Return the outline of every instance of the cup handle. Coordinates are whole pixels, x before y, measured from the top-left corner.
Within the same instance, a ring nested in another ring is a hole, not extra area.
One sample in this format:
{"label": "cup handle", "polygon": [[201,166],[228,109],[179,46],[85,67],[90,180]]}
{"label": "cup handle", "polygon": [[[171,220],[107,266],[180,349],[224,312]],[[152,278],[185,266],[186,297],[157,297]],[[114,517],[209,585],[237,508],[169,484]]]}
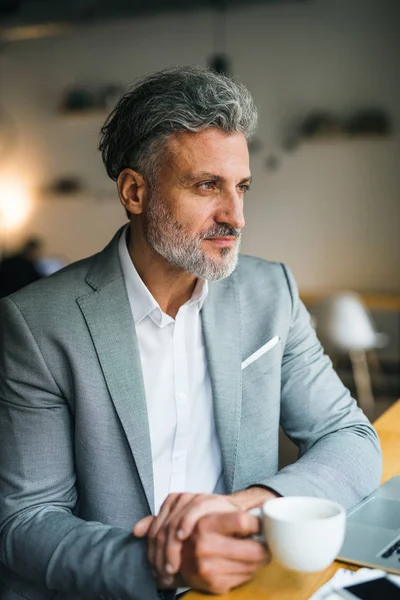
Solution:
{"label": "cup handle", "polygon": [[263,532],[262,509],[260,507],[256,507],[249,510],[248,509],[248,513],[257,517],[258,517],[260,525],[260,533],[252,535],[251,538],[256,541],[266,546],[266,541],[265,536]]}

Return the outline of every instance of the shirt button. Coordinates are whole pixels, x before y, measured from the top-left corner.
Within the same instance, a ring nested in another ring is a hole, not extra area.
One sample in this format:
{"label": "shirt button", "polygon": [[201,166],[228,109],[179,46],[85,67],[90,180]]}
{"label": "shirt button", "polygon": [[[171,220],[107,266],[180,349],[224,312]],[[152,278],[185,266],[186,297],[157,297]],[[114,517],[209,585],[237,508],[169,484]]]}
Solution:
{"label": "shirt button", "polygon": [[183,393],[179,393],[178,395],[178,399],[182,402],[186,401],[187,397],[187,395]]}

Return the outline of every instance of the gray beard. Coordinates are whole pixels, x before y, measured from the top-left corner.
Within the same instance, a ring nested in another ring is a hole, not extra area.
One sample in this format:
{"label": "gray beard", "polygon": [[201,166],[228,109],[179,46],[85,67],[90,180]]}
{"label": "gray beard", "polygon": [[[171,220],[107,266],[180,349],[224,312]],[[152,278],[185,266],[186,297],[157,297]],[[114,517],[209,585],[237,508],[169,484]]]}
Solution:
{"label": "gray beard", "polygon": [[[183,226],[175,220],[161,200],[157,198],[157,194],[153,194],[149,201],[147,213],[143,219],[144,232],[148,242],[156,252],[172,264],[186,271],[199,278],[206,280],[220,280],[226,278],[235,270],[237,264],[241,238],[241,231],[224,224],[216,225],[204,234],[194,236],[190,236]],[[234,248],[220,248],[221,259],[217,260],[207,257],[201,248],[201,243],[205,238],[230,235],[237,236],[237,242]]]}

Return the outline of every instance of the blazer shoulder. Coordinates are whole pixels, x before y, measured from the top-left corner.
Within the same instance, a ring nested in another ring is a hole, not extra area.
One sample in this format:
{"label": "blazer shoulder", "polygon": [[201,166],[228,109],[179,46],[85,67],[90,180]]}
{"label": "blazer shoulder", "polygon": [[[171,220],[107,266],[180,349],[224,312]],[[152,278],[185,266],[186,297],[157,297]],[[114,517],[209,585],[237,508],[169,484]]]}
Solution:
{"label": "blazer shoulder", "polygon": [[272,261],[248,255],[240,255],[237,267],[235,271],[238,277],[240,283],[253,282],[261,286],[266,283],[287,286],[287,274],[289,270],[287,266],[280,262]]}
{"label": "blazer shoulder", "polygon": [[49,276],[44,277],[7,297],[23,312],[25,308],[41,306],[44,310],[49,303],[54,306],[58,303],[63,304],[69,300],[75,301],[77,297],[89,292],[91,289],[85,281],[86,276],[94,259],[96,258],[97,254],[90,257],[74,262]]}
{"label": "blazer shoulder", "polygon": [[242,255],[238,261],[238,265],[235,271],[237,277],[242,307],[246,311],[254,311],[261,312],[266,311],[269,315],[284,312],[291,316],[293,305],[298,295],[297,286],[289,268],[283,263],[265,260],[260,258],[250,256]]}

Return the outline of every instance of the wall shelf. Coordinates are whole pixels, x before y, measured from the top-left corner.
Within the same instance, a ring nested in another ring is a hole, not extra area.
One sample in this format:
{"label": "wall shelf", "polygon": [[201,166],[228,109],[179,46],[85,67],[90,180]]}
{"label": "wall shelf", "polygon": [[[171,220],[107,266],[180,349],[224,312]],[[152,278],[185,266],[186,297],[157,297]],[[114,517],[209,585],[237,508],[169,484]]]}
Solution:
{"label": "wall shelf", "polygon": [[351,134],[340,133],[334,134],[322,134],[307,138],[303,138],[300,143],[302,145],[313,145],[349,142],[372,141],[384,141],[389,140],[393,138],[393,136],[389,134],[370,134],[372,133],[349,135]]}
{"label": "wall shelf", "polygon": [[103,108],[87,108],[89,109],[66,110],[62,110],[60,114],[63,119],[70,121],[80,121],[88,119],[93,119],[100,118],[105,119],[111,111],[111,108],[110,110]]}

